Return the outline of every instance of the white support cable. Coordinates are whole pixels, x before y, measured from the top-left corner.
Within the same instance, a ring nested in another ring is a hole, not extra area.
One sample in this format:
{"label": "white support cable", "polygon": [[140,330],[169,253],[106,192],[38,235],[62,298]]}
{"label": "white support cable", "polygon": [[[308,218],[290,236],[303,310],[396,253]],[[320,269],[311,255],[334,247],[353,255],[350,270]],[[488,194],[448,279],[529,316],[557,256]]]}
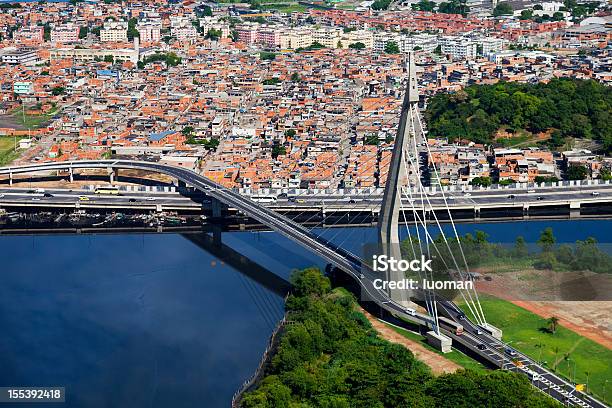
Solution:
{"label": "white support cable", "polygon": [[[449,243],[446,237],[435,212],[432,209],[432,214],[442,237],[447,247],[452,260],[459,274],[462,279],[462,274]],[[466,299],[465,295],[462,290],[459,292],[469,309],[471,313],[475,316],[480,324],[480,319],[475,304],[473,310],[470,302],[474,303],[472,297],[469,291],[467,293],[470,300]],[[429,207],[433,208],[430,201],[428,195],[425,195],[426,200]],[[431,242],[436,249],[437,247],[434,241],[430,238]],[[409,156],[408,158],[410,161],[412,166],[414,167],[414,164]],[[425,203],[423,200],[420,204],[425,208]],[[441,252],[437,251],[439,256],[443,259]],[[445,262],[444,263],[446,268],[450,270]]]}
{"label": "white support cable", "polygon": [[[414,243],[412,241],[412,237],[410,233],[410,229],[406,218],[405,211],[401,198],[401,189],[400,192],[400,208],[406,229],[409,243],[412,250],[413,255],[413,259],[417,259],[417,255],[414,247]],[[428,298],[428,292],[423,290],[426,300],[425,298],[426,308],[429,315],[433,317],[433,310],[431,307],[430,301]],[[434,318],[435,324],[434,331],[438,332],[437,320]],[[419,275],[419,279],[423,280],[420,271],[417,272]],[[420,254],[422,254],[422,249],[420,248]],[[400,254],[401,252],[401,245],[400,247]]]}
{"label": "white support cable", "polygon": [[[423,195],[427,197],[422,184],[418,151],[416,144],[416,131],[414,118],[412,114],[412,104],[409,110],[409,117],[412,131],[409,133],[414,143],[414,157],[417,165],[413,165],[416,172],[416,184],[419,188],[421,197],[421,205],[423,213],[423,227],[427,232],[427,224],[426,209],[424,204]],[[438,319],[437,304],[435,300],[435,291],[432,291],[431,295],[433,298],[433,309],[436,326],[439,326]],[[428,259],[431,259],[430,245],[426,243],[426,246]],[[432,269],[431,274],[432,282],[434,277]],[[435,246],[434,241],[430,242]],[[405,161],[403,165],[407,165]],[[407,171],[406,176],[408,177]]]}
{"label": "white support cable", "polygon": [[[468,278],[473,284],[474,280],[469,271],[469,269],[463,248],[461,245],[461,241],[454,222],[450,212],[450,209],[446,200],[446,196],[444,193],[444,189],[440,188],[448,216],[455,235],[463,261]],[[481,313],[482,325],[487,323],[478,294],[478,292],[474,284],[474,295],[476,298],[476,304]],[[419,123],[419,129],[423,132],[423,136],[425,136],[423,129],[423,124],[420,116],[418,110],[414,113]],[[440,180],[440,176],[434,163],[433,167],[437,179]],[[431,156],[431,150],[429,147],[429,143],[425,143],[427,149],[427,153],[430,158]]]}
{"label": "white support cable", "polygon": [[[414,199],[412,195],[412,188],[409,182],[407,188],[408,196],[408,200],[411,206],[413,215],[415,222],[415,230],[417,235],[417,239],[419,243],[420,254],[423,254],[423,246],[419,231],[420,225],[422,225],[425,236],[425,244],[428,248],[428,241],[433,242],[433,239],[429,233],[424,220],[420,216],[414,204]],[[437,307],[434,300],[433,305],[428,305],[428,311],[434,320],[435,325],[434,330],[439,334],[439,325],[437,315]],[[405,174],[408,174],[408,170],[406,162],[406,155],[403,155],[402,160],[402,164],[404,167]],[[434,246],[446,268],[449,269],[435,244]],[[426,304],[430,301],[431,296],[428,296],[427,291],[424,291],[426,298]],[[432,279],[433,277],[433,270],[432,272]],[[405,220],[405,213],[404,218]]]}

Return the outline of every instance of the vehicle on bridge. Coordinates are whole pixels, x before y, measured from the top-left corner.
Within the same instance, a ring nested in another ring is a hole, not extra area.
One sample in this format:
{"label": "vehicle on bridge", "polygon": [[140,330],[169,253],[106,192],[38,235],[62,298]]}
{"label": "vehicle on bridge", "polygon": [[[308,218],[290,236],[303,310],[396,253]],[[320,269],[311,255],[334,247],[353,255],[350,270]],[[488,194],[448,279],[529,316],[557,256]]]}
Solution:
{"label": "vehicle on bridge", "polygon": [[118,187],[114,187],[111,186],[107,187],[100,187],[96,188],[95,193],[95,194],[106,195],[119,195],[119,191]]}
{"label": "vehicle on bridge", "polygon": [[462,335],[464,331],[464,326],[452,320],[442,316],[439,316],[438,318],[440,326],[452,332],[457,336]]}

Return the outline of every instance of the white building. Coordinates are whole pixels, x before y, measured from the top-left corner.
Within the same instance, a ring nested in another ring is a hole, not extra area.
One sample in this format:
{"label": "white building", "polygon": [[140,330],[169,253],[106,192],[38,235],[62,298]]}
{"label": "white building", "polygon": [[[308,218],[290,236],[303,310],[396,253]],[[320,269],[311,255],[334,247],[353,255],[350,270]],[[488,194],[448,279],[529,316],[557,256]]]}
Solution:
{"label": "white building", "polygon": [[103,42],[128,42],[127,32],[128,28],[128,23],[123,21],[106,21],[103,28],[100,32],[100,40]]}
{"label": "white building", "polygon": [[2,62],[7,64],[14,65],[35,65],[39,60],[36,49],[30,48],[20,48],[18,49],[14,48],[8,50],[2,54],[1,58]]}
{"label": "white building", "polygon": [[449,36],[440,37],[441,53],[451,55],[453,59],[463,60],[476,58],[477,52],[477,44],[468,38]]}

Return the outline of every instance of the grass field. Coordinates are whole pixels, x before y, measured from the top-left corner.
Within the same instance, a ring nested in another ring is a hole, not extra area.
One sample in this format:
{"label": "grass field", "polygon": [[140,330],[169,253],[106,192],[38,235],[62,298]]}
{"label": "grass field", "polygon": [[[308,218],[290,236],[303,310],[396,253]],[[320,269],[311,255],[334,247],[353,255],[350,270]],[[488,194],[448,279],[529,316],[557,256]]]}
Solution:
{"label": "grass field", "polygon": [[612,382],[606,385],[606,380],[612,379],[612,351],[607,348],[568,329],[559,325],[554,335],[548,331],[547,318],[541,317],[511,303],[494,297],[480,295],[481,304],[485,315],[488,322],[503,330],[503,339],[517,349],[551,369],[557,374],[576,382],[586,384],[588,379],[588,386],[589,392],[601,400],[612,401]]}
{"label": "grass field", "polygon": [[394,331],[411,340],[418,342],[429,350],[433,351],[456,363],[464,368],[482,372],[489,369],[476,360],[454,349],[449,353],[443,353],[429,345],[424,337],[419,334],[404,329],[389,325]]}
{"label": "grass field", "polygon": [[14,150],[14,137],[0,137],[0,167],[5,166],[14,160],[19,156],[19,153]]}

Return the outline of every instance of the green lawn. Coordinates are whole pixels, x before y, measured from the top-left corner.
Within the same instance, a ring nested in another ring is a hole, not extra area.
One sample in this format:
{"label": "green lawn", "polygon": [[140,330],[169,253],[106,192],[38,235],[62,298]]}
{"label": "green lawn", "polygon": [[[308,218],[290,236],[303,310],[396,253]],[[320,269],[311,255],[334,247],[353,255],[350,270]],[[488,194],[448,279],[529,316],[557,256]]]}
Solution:
{"label": "green lawn", "polygon": [[19,153],[14,150],[14,144],[15,142],[13,137],[0,137],[0,167],[8,165],[10,163],[18,157]]}
{"label": "green lawn", "polygon": [[[534,359],[542,361],[545,366],[566,378],[574,381],[574,371],[576,383],[587,383],[587,372],[589,392],[602,400],[612,401],[612,383],[605,386],[605,381],[612,379],[612,351],[603,346],[560,325],[554,334],[547,332],[547,319],[530,312],[509,302],[489,296],[480,295],[481,304],[485,315],[488,322],[503,330],[503,339],[517,349]],[[565,357],[569,355],[569,361]]]}
{"label": "green lawn", "polygon": [[417,333],[391,325],[389,325],[394,331],[411,340],[419,342],[426,348],[439,354],[463,367],[463,368],[481,372],[488,371],[488,368],[476,360],[454,349],[449,353],[443,353],[429,345],[426,341],[425,337]]}
{"label": "green lawn", "polygon": [[13,110],[12,115],[15,121],[25,129],[37,129],[43,126],[50,121],[53,116],[57,113],[58,109],[54,109],[47,113],[38,115],[30,115],[22,113],[21,109],[18,109],[14,111]]}

